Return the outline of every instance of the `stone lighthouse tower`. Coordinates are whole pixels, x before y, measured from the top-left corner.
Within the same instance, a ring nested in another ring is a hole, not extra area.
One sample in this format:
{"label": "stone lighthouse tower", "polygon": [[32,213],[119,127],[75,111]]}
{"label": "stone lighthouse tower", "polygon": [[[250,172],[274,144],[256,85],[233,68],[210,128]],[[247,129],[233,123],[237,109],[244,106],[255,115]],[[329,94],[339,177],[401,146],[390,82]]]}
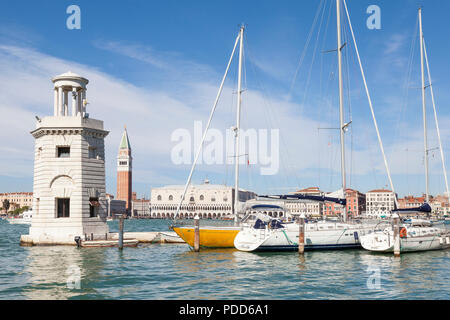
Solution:
{"label": "stone lighthouse tower", "polygon": [[119,148],[119,151],[117,159],[117,200],[126,200],[126,206],[127,212],[131,212],[132,190],[132,162],[131,147],[128,136],[127,131],[125,127]]}
{"label": "stone lighthouse tower", "polygon": [[34,180],[33,193],[34,200],[32,224],[28,235],[21,236],[21,244],[37,245],[44,244],[76,244],[74,240],[75,236],[85,237],[104,238],[108,230],[106,219],[105,180],[105,156],[104,139],[109,133],[103,129],[103,121],[91,119],[86,111],[87,102],[86,97],[86,87],[89,81],[79,75],[69,72],[52,79],[54,86],[54,111],[53,116],[48,116],[41,119],[37,117],[36,129],[31,132],[35,140]]}

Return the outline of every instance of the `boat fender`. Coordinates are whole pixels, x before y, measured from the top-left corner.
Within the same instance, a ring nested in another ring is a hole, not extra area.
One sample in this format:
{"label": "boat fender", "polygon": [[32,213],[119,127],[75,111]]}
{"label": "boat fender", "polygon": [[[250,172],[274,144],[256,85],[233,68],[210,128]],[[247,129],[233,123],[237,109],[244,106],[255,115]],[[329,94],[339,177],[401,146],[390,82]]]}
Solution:
{"label": "boat fender", "polygon": [[450,237],[446,237],[446,244],[450,244]]}
{"label": "boat fender", "polygon": [[400,238],[407,238],[407,232],[406,228],[402,228],[400,231]]}

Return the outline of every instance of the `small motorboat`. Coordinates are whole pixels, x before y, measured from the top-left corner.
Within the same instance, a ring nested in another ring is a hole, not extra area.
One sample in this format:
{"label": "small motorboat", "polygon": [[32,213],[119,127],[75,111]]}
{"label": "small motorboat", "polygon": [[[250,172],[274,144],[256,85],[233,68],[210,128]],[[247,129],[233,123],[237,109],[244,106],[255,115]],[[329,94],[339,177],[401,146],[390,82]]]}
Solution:
{"label": "small motorboat", "polygon": [[[81,240],[80,242],[80,246],[83,247],[118,247],[119,241],[117,240]],[[137,239],[124,239],[123,242],[123,247],[137,247],[137,246],[139,242]]]}
{"label": "small motorboat", "polygon": [[31,225],[32,219],[32,210],[28,210],[23,213],[22,216],[16,217],[7,218],[6,220],[11,224],[26,224]]}
{"label": "small motorboat", "polygon": [[176,232],[159,232],[157,236],[155,238],[154,242],[161,243],[186,243],[183,239],[178,236]]}

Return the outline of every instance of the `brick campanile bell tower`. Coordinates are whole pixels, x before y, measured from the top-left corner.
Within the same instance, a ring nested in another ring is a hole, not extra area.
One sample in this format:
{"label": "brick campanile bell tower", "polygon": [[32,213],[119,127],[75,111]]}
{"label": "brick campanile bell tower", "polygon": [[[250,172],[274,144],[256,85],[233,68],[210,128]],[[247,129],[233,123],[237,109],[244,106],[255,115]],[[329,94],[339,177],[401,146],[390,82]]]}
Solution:
{"label": "brick campanile bell tower", "polygon": [[127,131],[125,126],[124,132],[122,136],[121,142],[119,147],[119,151],[117,161],[117,199],[126,201],[126,208],[128,213],[132,212],[131,211],[132,191],[132,164],[131,147],[128,136]]}

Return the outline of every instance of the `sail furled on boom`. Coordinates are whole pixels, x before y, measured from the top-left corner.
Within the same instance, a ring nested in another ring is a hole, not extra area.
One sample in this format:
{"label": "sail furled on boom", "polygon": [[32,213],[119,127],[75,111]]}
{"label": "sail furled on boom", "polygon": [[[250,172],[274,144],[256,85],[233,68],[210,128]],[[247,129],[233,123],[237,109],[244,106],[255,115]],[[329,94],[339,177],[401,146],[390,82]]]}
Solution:
{"label": "sail furled on boom", "polygon": [[431,206],[427,203],[425,203],[420,206],[421,207],[409,208],[396,209],[393,211],[400,212],[419,212],[430,213],[432,210]]}
{"label": "sail furled on boom", "polygon": [[257,196],[260,198],[276,199],[287,200],[308,200],[320,202],[331,202],[336,203],[342,205],[346,205],[346,199],[342,198],[338,198],[323,196],[316,195],[298,194],[295,194],[291,195],[269,195]]}

